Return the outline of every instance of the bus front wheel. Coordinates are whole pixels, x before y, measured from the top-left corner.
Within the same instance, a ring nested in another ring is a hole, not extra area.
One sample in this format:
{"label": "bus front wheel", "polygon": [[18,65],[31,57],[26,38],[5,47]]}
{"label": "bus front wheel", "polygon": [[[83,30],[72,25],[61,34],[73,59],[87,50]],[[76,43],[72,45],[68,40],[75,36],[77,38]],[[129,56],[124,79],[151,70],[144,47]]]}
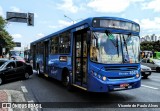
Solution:
{"label": "bus front wheel", "polygon": [[143,76],[144,79],[147,79],[148,77],[148,75]]}
{"label": "bus front wheel", "polygon": [[160,67],[157,67],[156,70],[156,72],[160,72]]}

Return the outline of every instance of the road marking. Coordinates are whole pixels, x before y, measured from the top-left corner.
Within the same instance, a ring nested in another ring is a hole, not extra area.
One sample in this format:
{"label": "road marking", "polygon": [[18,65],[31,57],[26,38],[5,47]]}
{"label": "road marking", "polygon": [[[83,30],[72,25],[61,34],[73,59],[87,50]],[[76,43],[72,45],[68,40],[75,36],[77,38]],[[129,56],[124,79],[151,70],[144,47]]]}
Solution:
{"label": "road marking", "polygon": [[22,91],[26,93],[28,92],[25,86],[21,86]]}
{"label": "road marking", "polygon": [[33,100],[31,100],[27,102],[31,102],[34,103],[34,101]]}
{"label": "road marking", "polygon": [[159,80],[160,78],[160,77],[155,76],[151,76],[151,78],[148,78],[152,80],[152,77],[154,81],[154,79]]}
{"label": "road marking", "polygon": [[145,85],[140,85],[147,88],[156,89],[160,89],[155,87]]}

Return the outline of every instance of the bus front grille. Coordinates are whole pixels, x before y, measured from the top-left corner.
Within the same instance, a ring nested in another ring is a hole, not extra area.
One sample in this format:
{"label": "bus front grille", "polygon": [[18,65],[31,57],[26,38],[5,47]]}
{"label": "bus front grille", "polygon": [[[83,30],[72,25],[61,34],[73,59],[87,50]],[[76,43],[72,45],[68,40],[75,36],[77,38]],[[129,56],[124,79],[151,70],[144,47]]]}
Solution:
{"label": "bus front grille", "polygon": [[122,80],[128,80],[136,78],[133,76],[126,76],[124,77],[107,77],[109,81],[113,81]]}
{"label": "bus front grille", "polygon": [[124,79],[133,78],[135,76],[126,76],[122,77],[106,77],[109,79]]}
{"label": "bus front grille", "polygon": [[133,71],[138,69],[138,66],[106,66],[105,69],[107,71]]}

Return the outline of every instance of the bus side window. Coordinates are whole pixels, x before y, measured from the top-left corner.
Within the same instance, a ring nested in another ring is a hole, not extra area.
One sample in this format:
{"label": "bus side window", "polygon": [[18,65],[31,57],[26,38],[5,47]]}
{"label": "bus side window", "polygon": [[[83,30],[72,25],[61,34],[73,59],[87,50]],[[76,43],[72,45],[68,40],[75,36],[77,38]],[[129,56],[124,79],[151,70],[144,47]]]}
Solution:
{"label": "bus side window", "polygon": [[58,36],[54,36],[51,40],[51,49],[50,53],[52,54],[56,54],[60,52],[58,52],[59,46],[58,48],[59,44],[59,37]]}
{"label": "bus side window", "polygon": [[58,40],[60,40],[59,47],[60,45],[59,52],[59,53],[66,54],[70,52],[70,33],[69,32],[65,32],[60,35],[60,39]]}

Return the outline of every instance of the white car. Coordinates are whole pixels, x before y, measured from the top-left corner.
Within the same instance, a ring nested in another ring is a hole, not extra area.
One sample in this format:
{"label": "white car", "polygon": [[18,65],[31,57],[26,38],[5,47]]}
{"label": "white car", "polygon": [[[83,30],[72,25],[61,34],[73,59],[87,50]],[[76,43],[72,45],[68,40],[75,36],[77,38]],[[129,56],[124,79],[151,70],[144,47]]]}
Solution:
{"label": "white car", "polygon": [[148,78],[148,76],[150,76],[152,72],[151,68],[141,64],[141,73],[143,77],[144,78]]}
{"label": "white car", "polygon": [[149,58],[144,58],[146,59],[142,59],[141,64],[149,67],[153,70],[156,70],[156,72],[160,72],[160,60]]}

